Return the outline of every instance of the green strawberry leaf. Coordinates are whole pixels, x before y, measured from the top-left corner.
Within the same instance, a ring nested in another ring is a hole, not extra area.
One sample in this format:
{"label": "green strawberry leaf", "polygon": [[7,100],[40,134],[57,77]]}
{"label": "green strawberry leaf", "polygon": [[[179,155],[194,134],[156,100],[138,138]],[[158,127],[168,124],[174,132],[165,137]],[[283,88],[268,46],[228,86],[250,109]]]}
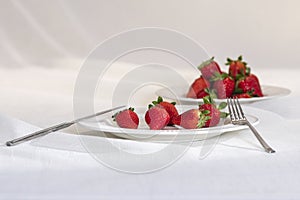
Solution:
{"label": "green strawberry leaf", "polygon": [[176,102],[171,102],[171,104],[175,106],[176,104]]}
{"label": "green strawberry leaf", "polygon": [[236,75],[235,80],[237,81],[241,80],[245,78],[245,75],[239,73],[239,74]]}
{"label": "green strawberry leaf", "polygon": [[250,67],[246,67],[246,75],[250,75],[251,71],[251,68]]}
{"label": "green strawberry leaf", "polygon": [[199,118],[197,126],[197,128],[202,128],[209,119],[211,119],[211,117],[210,116],[206,116],[203,112],[199,112]]}
{"label": "green strawberry leaf", "polygon": [[230,113],[222,112],[220,114],[220,118],[226,118],[229,114]]}
{"label": "green strawberry leaf", "polygon": [[156,101],[152,101],[153,106],[154,105],[157,105],[159,103]]}
{"label": "green strawberry leaf", "polygon": [[244,93],[242,89],[240,88],[235,88],[234,93],[235,94],[240,94]]}
{"label": "green strawberry leaf", "polygon": [[148,109],[152,108],[154,105],[150,104],[148,105]]}
{"label": "green strawberry leaf", "polygon": [[[210,91],[209,95],[210,95],[212,99],[216,99],[217,97],[216,89],[215,91],[214,89]],[[214,104],[214,101],[213,102]]]}
{"label": "green strawberry leaf", "polygon": [[209,88],[205,88],[204,90],[208,95],[206,96],[211,96],[212,100],[213,99],[217,98],[217,95],[214,89],[210,90]]}
{"label": "green strawberry leaf", "polygon": [[214,102],[212,95],[208,95],[209,101],[211,104],[215,104],[215,100]]}
{"label": "green strawberry leaf", "polygon": [[205,88],[204,91],[209,94],[210,93],[210,89],[209,88]]}
{"label": "green strawberry leaf", "polygon": [[214,72],[213,76],[210,78],[210,81],[213,81],[222,80],[222,74],[218,72]]}
{"label": "green strawberry leaf", "polygon": [[212,57],[212,58],[201,63],[198,67],[198,69],[200,69],[210,64],[214,59],[214,57]]}
{"label": "green strawberry leaf", "polygon": [[116,121],[115,117],[116,119],[116,116],[122,111],[118,111],[120,112],[117,112],[114,114],[112,116],[113,121]]}
{"label": "green strawberry leaf", "polygon": [[209,94],[208,96],[203,97],[203,103],[206,104],[210,104],[211,103]]}
{"label": "green strawberry leaf", "polygon": [[221,76],[221,80],[222,80],[228,77],[229,75],[226,73],[222,73]]}
{"label": "green strawberry leaf", "polygon": [[227,59],[227,63],[225,63],[225,65],[229,65],[234,61],[232,59],[228,58]]}
{"label": "green strawberry leaf", "polygon": [[206,115],[210,114],[210,111],[208,110],[203,110],[202,113]]}
{"label": "green strawberry leaf", "polygon": [[158,104],[162,102],[163,102],[163,98],[160,96],[158,96],[157,103]]}
{"label": "green strawberry leaf", "polygon": [[227,107],[227,103],[225,102],[221,102],[218,107],[218,110],[221,110]]}

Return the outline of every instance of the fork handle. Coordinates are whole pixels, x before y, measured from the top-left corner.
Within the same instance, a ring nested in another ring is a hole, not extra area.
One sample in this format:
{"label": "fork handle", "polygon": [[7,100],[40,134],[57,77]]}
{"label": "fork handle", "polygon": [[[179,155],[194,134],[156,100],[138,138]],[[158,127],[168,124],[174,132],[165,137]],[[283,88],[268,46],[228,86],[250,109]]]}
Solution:
{"label": "fork handle", "polygon": [[274,151],[264,140],[258,132],[251,123],[247,120],[246,119],[246,124],[251,130],[254,134],[255,136],[263,147],[264,147],[265,151],[269,153],[275,153],[275,149]]}

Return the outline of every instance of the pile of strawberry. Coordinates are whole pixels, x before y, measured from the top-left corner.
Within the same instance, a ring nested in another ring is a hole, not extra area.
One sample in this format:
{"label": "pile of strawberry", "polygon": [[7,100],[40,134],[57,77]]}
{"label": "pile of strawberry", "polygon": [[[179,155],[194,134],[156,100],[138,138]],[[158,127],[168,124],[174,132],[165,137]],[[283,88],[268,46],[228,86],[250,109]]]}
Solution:
{"label": "pile of strawberry", "polygon": [[262,97],[263,95],[260,84],[258,79],[255,75],[250,72],[250,67],[247,66],[247,63],[242,60],[242,56],[239,56],[237,60],[233,60],[227,57],[227,61],[226,65],[229,65],[228,73],[221,71],[220,67],[216,61],[214,61],[214,57],[202,63],[198,68],[202,75],[194,81],[190,87],[188,92],[186,96],[189,98],[202,98],[208,95],[214,96],[212,97],[222,99],[229,97],[245,98],[258,97]]}
{"label": "pile of strawberry", "polygon": [[[148,109],[145,114],[145,120],[147,124],[151,130],[159,130],[163,129],[167,126],[172,126],[176,125],[182,127],[186,129],[197,129],[199,128],[216,126],[219,122],[221,118],[227,117],[227,113],[219,111],[223,109],[228,105],[224,102],[218,106],[214,103],[212,98],[209,95],[203,98],[203,104],[196,108],[188,110],[180,114],[175,106],[175,102],[168,102],[163,100],[162,97],[158,97],[158,99],[148,106]],[[114,115],[113,117],[119,127],[124,128],[137,129],[139,124],[139,116],[135,113],[133,108],[129,108],[119,112]]]}

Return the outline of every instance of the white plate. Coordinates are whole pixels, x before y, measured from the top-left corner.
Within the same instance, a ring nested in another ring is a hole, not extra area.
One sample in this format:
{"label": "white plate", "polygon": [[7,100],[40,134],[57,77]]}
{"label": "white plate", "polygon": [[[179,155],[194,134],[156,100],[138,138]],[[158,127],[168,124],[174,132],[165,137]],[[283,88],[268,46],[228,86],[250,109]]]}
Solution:
{"label": "white plate", "polygon": [[[144,121],[144,115],[146,110],[143,108],[137,108],[135,109],[140,119],[140,124],[138,129],[129,129],[121,128],[112,120],[111,115],[105,117],[97,122],[95,120],[91,121],[87,121],[81,122],[79,124],[89,129],[99,131],[108,132],[119,137],[124,138],[135,140],[150,141],[154,141],[158,142],[163,141],[172,141],[176,142],[201,140],[220,135],[226,132],[239,131],[247,128],[247,126],[240,126],[232,125],[228,118],[219,123],[219,125],[215,127],[196,129],[186,129],[175,127],[168,127],[163,130],[150,130],[147,125]],[[247,115],[248,120],[254,125],[258,124],[259,122],[258,118],[252,115]],[[181,113],[187,110],[193,108],[197,108],[194,106],[178,106],[178,112]],[[247,113],[251,112],[251,106],[246,108]]]}
{"label": "white plate", "polygon": [[[156,90],[156,94],[159,96],[163,96],[162,97],[174,100],[179,101],[182,103],[180,104],[187,103],[203,103],[202,99],[198,99],[188,98],[186,96],[188,89],[189,88],[177,87],[172,87],[168,89],[164,88],[157,91]],[[243,98],[242,98],[238,100],[242,103],[248,103],[252,102],[265,100],[274,98],[279,97],[285,96],[291,93],[290,89],[275,86],[263,85],[262,86],[262,91],[264,95],[263,97]],[[223,99],[215,99],[215,103],[219,103],[225,100]]]}

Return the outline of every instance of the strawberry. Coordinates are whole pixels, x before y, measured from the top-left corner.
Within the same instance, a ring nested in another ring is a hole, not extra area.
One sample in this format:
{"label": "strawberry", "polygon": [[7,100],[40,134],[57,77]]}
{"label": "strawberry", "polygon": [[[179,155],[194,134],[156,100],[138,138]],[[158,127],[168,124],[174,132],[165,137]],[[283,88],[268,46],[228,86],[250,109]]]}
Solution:
{"label": "strawberry", "polygon": [[233,60],[229,58],[227,58],[227,62],[226,65],[229,65],[229,72],[228,72],[230,76],[234,78],[236,80],[241,78],[242,77],[246,76],[247,72],[247,63],[242,60],[242,56],[239,56],[237,60]]}
{"label": "strawberry", "polygon": [[199,109],[191,109],[174,118],[173,119],[173,123],[187,129],[195,129],[204,127],[208,127],[217,125],[219,122],[221,117],[224,118],[227,116],[227,113],[220,112],[219,110],[225,108],[227,104],[225,102],[220,104],[218,108],[213,103],[212,99],[210,96],[206,96],[208,97],[203,98],[204,104],[200,106],[199,105]]}
{"label": "strawberry", "polygon": [[205,79],[204,80],[203,76],[201,76],[195,80],[190,87],[188,92],[186,96],[189,98],[201,98],[208,95],[208,93],[204,90],[210,87],[210,83]]}
{"label": "strawberry", "polygon": [[258,79],[254,74],[250,74],[250,75],[241,80],[240,79],[237,83],[237,86],[236,93],[248,93],[252,95],[250,96],[257,97],[262,97],[263,95],[260,84]]}
{"label": "strawberry", "polygon": [[214,77],[215,82],[213,84],[213,88],[216,93],[216,94],[219,99],[223,99],[227,97],[231,97],[235,88],[235,82],[228,74],[224,73],[221,74]]}
{"label": "strawberry", "polygon": [[182,127],[186,129],[195,129],[203,127],[205,123],[209,118],[204,115],[199,109],[191,109],[187,111],[178,116],[173,119],[173,123]]}
{"label": "strawberry", "polygon": [[138,115],[134,112],[134,108],[131,108],[130,106],[130,108],[123,110],[117,113],[113,116],[114,120],[118,125],[118,126],[122,128],[137,129],[139,124],[139,120]]}
{"label": "strawberry", "polygon": [[208,81],[210,81],[211,78],[216,74],[221,74],[221,70],[217,62],[215,60],[214,62],[214,57],[212,57],[212,58],[208,60],[203,62],[198,68],[201,72],[203,77]]}
{"label": "strawberry", "polygon": [[210,127],[215,126],[219,123],[220,119],[220,118],[224,118],[227,117],[228,114],[220,111],[222,109],[226,107],[228,105],[224,102],[223,102],[217,107],[210,96],[203,98],[203,100],[204,104],[200,105],[199,104],[199,109],[207,118],[205,119],[207,119],[204,124],[203,127]]}
{"label": "strawberry", "polygon": [[168,124],[170,120],[170,116],[166,110],[165,110],[163,106],[159,105],[155,105],[157,106],[150,107],[146,113],[145,114],[145,120],[148,125],[149,126],[151,130],[158,130],[162,129]]}
{"label": "strawberry", "polygon": [[[170,121],[169,121],[168,125],[173,125],[172,120],[174,117],[179,115],[177,110],[175,106],[176,104],[176,102],[170,102],[172,103],[163,100],[163,99],[160,95],[156,101],[152,101],[153,105],[156,106],[154,105],[159,105],[163,107],[168,113],[170,117]],[[149,107],[152,107],[152,105],[149,105]]]}

